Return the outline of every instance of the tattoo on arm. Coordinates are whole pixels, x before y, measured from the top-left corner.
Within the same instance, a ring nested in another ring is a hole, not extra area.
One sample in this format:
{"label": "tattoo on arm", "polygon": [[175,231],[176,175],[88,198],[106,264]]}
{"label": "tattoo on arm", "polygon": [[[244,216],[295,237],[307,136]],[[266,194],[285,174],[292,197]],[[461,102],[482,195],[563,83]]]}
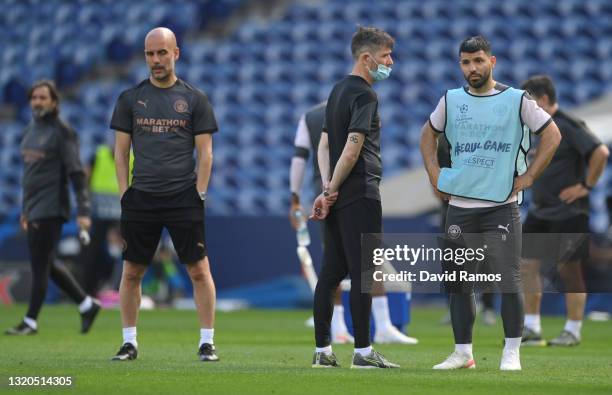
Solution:
{"label": "tattoo on arm", "polygon": [[350,137],[350,141],[353,143],[357,144],[359,142],[358,137],[353,135],[353,136]]}

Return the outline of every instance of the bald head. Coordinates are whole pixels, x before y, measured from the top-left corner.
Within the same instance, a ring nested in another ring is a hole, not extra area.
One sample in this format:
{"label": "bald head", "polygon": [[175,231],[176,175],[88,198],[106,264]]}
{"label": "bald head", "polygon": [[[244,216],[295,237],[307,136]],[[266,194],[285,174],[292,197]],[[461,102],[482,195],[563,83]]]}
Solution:
{"label": "bald head", "polygon": [[163,43],[167,45],[172,48],[177,48],[177,43],[175,34],[170,29],[163,27],[157,27],[148,32],[145,38],[145,50],[147,47],[147,43],[157,43],[155,44]]}
{"label": "bald head", "polygon": [[179,56],[179,49],[177,45],[175,34],[170,29],[163,27],[159,27],[150,31],[145,38],[144,46],[146,61],[150,69],[153,83],[162,87],[173,84],[176,80],[175,69],[175,63]]}

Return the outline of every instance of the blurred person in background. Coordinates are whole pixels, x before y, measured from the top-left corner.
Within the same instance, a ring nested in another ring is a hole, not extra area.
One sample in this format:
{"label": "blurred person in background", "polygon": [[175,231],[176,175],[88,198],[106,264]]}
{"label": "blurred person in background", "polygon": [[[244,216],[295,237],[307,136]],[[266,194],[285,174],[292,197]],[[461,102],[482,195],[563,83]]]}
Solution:
{"label": "blurred person in background", "polygon": [[[605,168],[610,151],[590,130],[584,121],[573,116],[559,108],[555,87],[551,78],[545,75],[536,75],[524,82],[522,88],[530,93],[540,107],[550,114],[561,132],[562,140],[549,165],[533,185],[532,202],[523,229],[523,233],[550,234],[559,234],[559,236],[546,236],[544,242],[539,245],[533,245],[529,241],[537,242],[542,237],[526,238],[523,255],[527,260],[523,266],[523,278],[528,279],[531,284],[525,287],[525,319],[522,342],[527,345],[575,346],[581,343],[581,330],[587,296],[582,271],[582,265],[589,257],[589,221],[590,215],[589,194],[598,181]],[[565,287],[565,294],[567,317],[565,325],[559,336],[547,342],[543,339],[540,312],[542,295],[540,287],[540,260],[551,253],[560,252],[560,247],[571,241],[575,244],[568,256],[561,257],[556,253],[553,259],[563,258],[554,264],[559,264],[558,272]],[[563,234],[569,234],[563,237],[563,243],[559,243]]]}
{"label": "blurred person in background", "polygon": [[91,232],[91,243],[83,249],[82,256],[84,287],[87,292],[92,295],[97,295],[103,285],[111,278],[114,265],[114,260],[110,250],[108,240],[110,232],[119,232],[119,222],[121,214],[121,209],[119,199],[119,188],[115,174],[116,173],[113,149],[114,145],[112,140],[107,143],[98,146],[87,170],[91,200],[91,217],[92,221]]}
{"label": "blurred person in background", "polygon": [[48,80],[36,82],[30,89],[28,95],[33,119],[26,127],[20,148],[24,164],[22,183],[23,189],[23,206],[20,221],[22,229],[27,232],[27,238],[32,274],[31,293],[28,310],[22,322],[15,327],[5,331],[9,335],[36,335],[38,328],[37,320],[46,295],[49,277],[77,304],[81,319],[81,333],[88,333],[101,307],[92,297],[88,296],[69,271],[56,261],[57,246],[61,235],[63,225],[70,217],[69,183],[71,183],[76,196],[77,206],[77,225],[83,230],[88,230],[91,224],[90,216],[90,204],[85,177],[79,154],[78,140],[75,131],[59,117],[60,98],[54,83]]}

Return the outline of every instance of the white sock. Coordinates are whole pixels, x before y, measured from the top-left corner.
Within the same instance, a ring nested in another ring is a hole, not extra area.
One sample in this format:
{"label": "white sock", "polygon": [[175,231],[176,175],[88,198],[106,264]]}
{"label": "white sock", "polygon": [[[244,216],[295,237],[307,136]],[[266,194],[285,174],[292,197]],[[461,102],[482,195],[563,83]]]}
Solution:
{"label": "white sock", "polygon": [[136,339],[137,335],[137,328],[135,327],[127,327],[122,329],[123,335],[123,343],[130,343],[135,347],[137,348],[138,344]]}
{"label": "white sock", "polygon": [[316,352],[319,353],[323,353],[327,355],[331,355],[332,353],[332,347],[330,344],[329,346],[323,347],[316,347]]}
{"label": "white sock", "polygon": [[198,348],[199,347],[200,347],[205,343],[211,344],[211,345],[215,343],[213,339],[214,335],[214,329],[210,329],[202,328],[200,330],[200,339]]}
{"label": "white sock", "polygon": [[93,302],[92,298],[88,295],[89,296],[86,296],[84,300],[79,304],[78,309],[80,313],[83,313],[89,310],[93,306]]}
{"label": "white sock", "polygon": [[473,355],[472,350],[472,343],[468,343],[470,344],[455,344],[455,351],[459,352],[465,355],[468,355],[471,359]]}
{"label": "white sock", "polygon": [[343,305],[334,305],[333,316],[332,315],[331,327],[332,333],[344,333],[348,332],[344,318],[344,310]]}
{"label": "white sock", "polygon": [[359,354],[362,356],[366,356],[370,354],[372,350],[372,347],[370,346],[363,348],[356,348],[355,347],[354,352]]}
{"label": "white sock", "polygon": [[375,324],[376,330],[386,328],[392,326],[389,313],[388,301],[387,296],[377,296],[372,298],[372,313],[374,317]]}
{"label": "white sock", "polygon": [[520,337],[516,338],[505,338],[505,340],[504,351],[517,350],[517,352],[520,348],[522,339],[523,338]]}
{"label": "white sock", "polygon": [[524,323],[525,326],[539,334],[541,334],[542,330],[541,323],[541,319],[539,314],[525,314]]}
{"label": "white sock", "polygon": [[25,323],[31,328],[35,330],[37,330],[37,321],[33,319],[28,317],[24,317],[23,322]]}
{"label": "white sock", "polygon": [[564,329],[565,330],[571,333],[578,338],[580,338],[581,333],[582,321],[583,320],[567,320]]}

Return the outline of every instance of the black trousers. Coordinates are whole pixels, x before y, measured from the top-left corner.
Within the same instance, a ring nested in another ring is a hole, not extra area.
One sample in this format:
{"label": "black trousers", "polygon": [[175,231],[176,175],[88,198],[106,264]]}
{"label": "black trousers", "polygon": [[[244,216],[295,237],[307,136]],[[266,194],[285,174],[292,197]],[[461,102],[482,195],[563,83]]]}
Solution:
{"label": "black trousers", "polygon": [[325,347],[331,345],[331,322],[333,311],[334,297],[338,284],[349,274],[351,279],[350,306],[353,323],[355,342],[355,348],[364,348],[370,346],[370,327],[371,293],[362,293],[361,280],[362,272],[367,270],[361,267],[361,236],[365,233],[382,233],[382,210],[380,201],[371,199],[363,198],[339,209],[333,209],[325,220],[325,227],[324,238],[325,242],[324,261],[316,288],[314,298],[315,339],[317,347]]}
{"label": "black trousers", "polygon": [[26,317],[36,320],[38,316],[46,295],[49,276],[55,282],[57,286],[69,296],[74,302],[79,304],[85,299],[86,295],[73,276],[64,266],[55,262],[56,248],[60,238],[63,221],[61,218],[51,218],[28,222],[28,228],[27,235],[32,275],[31,293],[29,306]]}
{"label": "black trousers", "polygon": [[[489,208],[462,208],[450,205],[448,209],[446,224],[446,232],[450,240],[469,239],[468,245],[475,244],[473,236],[480,240],[474,247],[487,246],[486,259],[486,272],[501,275],[501,281],[496,284],[501,294],[501,312],[505,337],[512,338],[522,337],[524,315],[520,273],[520,259],[522,240],[522,230],[517,202]],[[472,335],[475,318],[474,282],[458,281],[445,284],[450,300],[451,321],[456,344],[472,344]],[[450,272],[462,270],[471,273],[478,273],[483,269],[473,261],[459,266],[446,261],[444,269]]]}

